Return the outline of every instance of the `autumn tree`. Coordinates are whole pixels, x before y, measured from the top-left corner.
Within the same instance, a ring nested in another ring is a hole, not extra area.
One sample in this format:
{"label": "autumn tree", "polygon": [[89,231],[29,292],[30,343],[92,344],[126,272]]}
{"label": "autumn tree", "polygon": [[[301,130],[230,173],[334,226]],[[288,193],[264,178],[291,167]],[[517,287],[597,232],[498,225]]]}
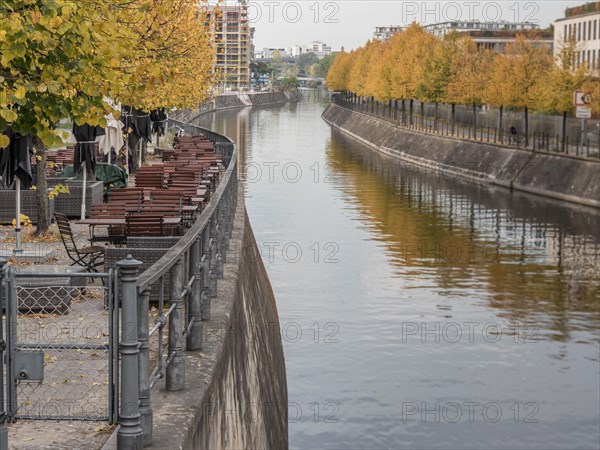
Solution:
{"label": "autumn tree", "polygon": [[576,44],[574,40],[569,40],[559,49],[554,66],[540,77],[535,89],[536,105],[539,110],[557,113],[561,113],[563,117],[562,126],[562,140],[561,147],[564,152],[566,143],[566,129],[567,115],[574,112],[575,108],[573,104],[573,92],[578,89],[581,89],[589,78],[589,73],[585,66],[581,64],[577,69],[575,66]]}
{"label": "autumn tree", "polygon": [[420,90],[425,71],[425,67],[424,63],[431,47],[435,42],[435,38],[430,34],[425,32],[421,26],[417,24],[413,24],[407,29],[392,36],[390,40],[390,47],[389,58],[387,58],[387,64],[388,68],[391,72],[390,81],[390,88],[391,94],[394,98],[403,99],[408,99],[410,103],[410,121],[412,124],[413,118],[413,99],[420,99]]}
{"label": "autumn tree", "polygon": [[[14,1],[0,0],[0,133],[11,123],[13,131],[23,134],[31,133],[39,138],[38,152],[41,159],[38,164],[38,205],[41,211],[47,211],[44,158],[45,146],[63,143],[55,125],[61,118],[70,118],[77,124],[104,125],[104,115],[111,110],[105,99],[110,98],[148,111],[160,107],[193,107],[207,97],[213,77],[214,46],[202,3],[194,0],[85,0],[78,2],[67,0],[22,0]],[[49,225],[44,219],[48,214],[41,213],[37,233],[45,231]],[[0,147],[5,147],[8,140],[6,135],[0,134]]]}
{"label": "autumn tree", "polygon": [[[38,139],[37,151],[39,156],[37,200],[40,211],[47,211],[48,205],[45,178],[45,146],[63,143],[55,125],[61,118],[70,117],[79,122],[86,122],[94,125],[101,124],[108,107],[102,99],[112,94],[110,82],[116,82],[118,78],[118,65],[123,53],[123,47],[119,45],[111,28],[117,26],[107,15],[109,6],[108,2],[87,2],[27,0],[13,1],[0,0],[0,132],[4,132],[10,124],[13,131],[23,134],[34,134]],[[37,233],[42,233],[49,228],[47,214],[39,213]],[[0,147],[6,147],[8,140],[6,135],[0,133]],[[106,17],[99,23],[93,22],[92,17]]]}
{"label": "autumn tree", "polygon": [[[437,130],[438,110],[438,103],[448,101],[448,91],[451,80],[456,79],[456,71],[461,63],[459,58],[461,54],[461,38],[457,32],[452,32],[444,36],[443,40],[436,40],[431,46],[430,51],[427,55],[424,62],[424,74],[419,89],[422,100],[430,102],[434,102],[436,110],[435,115],[435,127]],[[454,130],[454,108],[455,104],[452,102],[452,121]]]}
{"label": "autumn tree", "polygon": [[354,52],[347,53],[342,51],[343,52],[338,53],[332,63],[326,77],[326,84],[330,89],[342,91],[349,90],[349,86],[348,84],[350,72],[350,68],[353,62]]}
{"label": "autumn tree", "polygon": [[529,124],[528,115],[530,108],[539,109],[539,102],[538,87],[545,74],[553,68],[553,60],[549,50],[546,46],[539,47],[534,42],[535,35],[526,36],[518,33],[516,40],[506,45],[505,52],[496,54],[492,66],[493,70],[492,77],[493,83],[496,87],[498,97],[497,102],[502,105],[524,110],[524,117],[525,145],[528,146],[528,140]]}

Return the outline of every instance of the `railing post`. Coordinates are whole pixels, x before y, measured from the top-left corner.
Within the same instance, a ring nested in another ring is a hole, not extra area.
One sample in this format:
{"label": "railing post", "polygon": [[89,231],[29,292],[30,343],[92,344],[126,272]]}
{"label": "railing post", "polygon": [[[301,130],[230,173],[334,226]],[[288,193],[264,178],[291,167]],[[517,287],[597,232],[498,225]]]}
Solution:
{"label": "railing post", "polygon": [[201,304],[202,320],[210,320],[211,314],[210,278],[210,226],[207,226],[202,233],[202,257],[201,261],[202,265],[202,275]]}
{"label": "railing post", "polygon": [[224,229],[225,203],[224,205],[225,200],[226,202],[225,196],[223,196],[217,207],[216,213],[215,213],[217,225],[216,226],[216,247],[217,251],[216,260],[216,274],[219,279],[223,277],[223,266],[224,262],[223,251]]}
{"label": "railing post", "polygon": [[[8,430],[6,426],[7,415],[6,413],[4,399],[4,353],[6,349],[6,342],[4,337],[4,333],[2,320],[0,320],[0,450],[9,450],[8,441]],[[4,308],[5,311],[9,311],[6,304],[7,300],[4,295],[4,290],[3,281],[5,273],[5,267],[7,263],[6,259],[0,257],[0,309]]]}
{"label": "railing post", "polygon": [[209,246],[210,250],[209,267],[209,293],[212,298],[217,297],[217,216],[218,212],[216,210],[211,218],[209,227],[210,229],[210,235]]}
{"label": "railing post", "polygon": [[194,280],[191,287],[191,292],[189,298],[187,314],[187,324],[193,319],[193,323],[186,339],[186,348],[188,351],[201,350],[203,342],[202,306],[202,288],[200,264],[201,262],[201,244],[200,239],[196,239],[191,247],[190,258],[190,267],[189,271]]}
{"label": "railing post", "polygon": [[139,401],[139,378],[138,359],[139,349],[137,311],[137,294],[136,290],[137,272],[142,263],[136,260],[129,254],[126,259],[117,262],[121,284],[122,300],[121,340],[120,344],[121,362],[121,410],[119,418],[119,428],[117,436],[117,448],[122,449],[143,449],[143,443],[142,430],[140,424]]}
{"label": "railing post", "polygon": [[151,444],[152,440],[153,414],[151,406],[150,385],[150,370],[149,353],[150,349],[149,334],[149,305],[150,289],[145,289],[138,298],[138,339],[140,343],[140,349],[138,357],[139,376],[140,422],[142,430],[143,442],[145,446]]}
{"label": "railing post", "polygon": [[183,352],[183,325],[182,308],[183,304],[182,293],[182,263],[179,259],[170,270],[170,278],[171,292],[170,299],[171,303],[175,305],[169,317],[169,329],[168,354],[171,361],[166,370],[166,389],[169,391],[176,391],[183,390],[185,386],[185,360]]}

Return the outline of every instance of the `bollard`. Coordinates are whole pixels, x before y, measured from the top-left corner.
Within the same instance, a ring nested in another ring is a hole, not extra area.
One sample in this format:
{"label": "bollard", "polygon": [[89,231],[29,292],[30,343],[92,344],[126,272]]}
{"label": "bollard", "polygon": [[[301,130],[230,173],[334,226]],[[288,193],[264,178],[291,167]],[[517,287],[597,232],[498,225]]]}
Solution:
{"label": "bollard", "polygon": [[166,370],[166,389],[169,391],[176,391],[183,390],[185,386],[185,359],[183,353],[183,323],[182,311],[183,307],[182,290],[182,263],[180,258],[170,270],[171,293],[170,298],[170,302],[175,305],[169,317],[168,354],[171,361]]}
{"label": "bollard", "polygon": [[143,263],[132,258],[129,254],[126,259],[117,262],[121,286],[122,298],[121,302],[122,308],[120,354],[121,352],[121,412],[119,416],[119,423],[120,427],[117,434],[117,448],[122,449],[143,449],[142,429],[140,424],[139,401],[139,381],[138,358],[139,352],[136,285],[137,281],[137,270]]}
{"label": "bollard", "polygon": [[137,304],[138,322],[138,339],[140,343],[138,357],[139,379],[139,402],[140,421],[142,432],[144,446],[151,444],[152,440],[153,414],[151,406],[150,385],[150,370],[149,353],[150,349],[149,336],[149,304],[150,290],[146,289],[139,295]]}
{"label": "bollard", "polygon": [[[0,320],[0,450],[8,450],[8,430],[6,426],[7,415],[6,414],[4,399],[4,353],[6,349],[6,342],[4,338],[3,325],[2,320]],[[4,293],[3,281],[5,273],[5,267],[7,263],[6,259],[0,257],[0,308],[6,308],[3,310],[7,311],[6,304],[6,299]]]}
{"label": "bollard", "polygon": [[190,275],[194,277],[188,303],[187,324],[193,319],[194,321],[188,334],[186,340],[186,348],[188,351],[201,350],[203,342],[202,306],[202,293],[201,253],[201,244],[200,239],[196,239],[192,245],[190,255]]}

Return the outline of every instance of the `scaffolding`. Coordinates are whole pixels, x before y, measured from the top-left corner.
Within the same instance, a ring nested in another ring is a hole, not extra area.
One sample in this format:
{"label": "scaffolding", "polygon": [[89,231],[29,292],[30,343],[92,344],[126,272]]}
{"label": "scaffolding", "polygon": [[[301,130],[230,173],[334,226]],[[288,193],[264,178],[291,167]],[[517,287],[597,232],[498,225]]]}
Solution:
{"label": "scaffolding", "polygon": [[250,64],[252,56],[252,41],[254,29],[249,26],[248,13],[248,0],[240,0],[233,4],[223,3],[218,7],[211,7],[209,13],[212,19],[214,37],[216,45],[216,60],[215,69],[222,73],[221,87],[223,91],[238,91],[246,89],[250,83]]}

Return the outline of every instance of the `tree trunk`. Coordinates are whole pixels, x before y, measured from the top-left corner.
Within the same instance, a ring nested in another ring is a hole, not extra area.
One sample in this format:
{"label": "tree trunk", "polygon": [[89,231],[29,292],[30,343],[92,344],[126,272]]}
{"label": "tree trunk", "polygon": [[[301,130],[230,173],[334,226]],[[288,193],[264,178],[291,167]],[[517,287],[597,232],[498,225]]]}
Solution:
{"label": "tree trunk", "polygon": [[529,126],[528,113],[528,109],[526,106],[524,110],[525,115],[524,120],[525,118],[525,146],[526,148],[529,147]]}
{"label": "tree trunk", "polygon": [[[147,158],[147,141],[144,137],[144,139],[142,139],[142,159],[141,163],[145,163]],[[140,165],[141,167],[141,164]]]}
{"label": "tree trunk", "polygon": [[455,107],[456,106],[453,102],[451,105],[451,115],[452,131],[452,135],[454,135],[455,131],[455,118],[456,114]]}
{"label": "tree trunk", "polygon": [[434,129],[437,133],[438,129],[438,107],[439,105],[437,101],[435,103],[435,110],[434,125]]}
{"label": "tree trunk", "polygon": [[405,126],[406,126],[406,110],[405,99],[402,99],[402,125]]}
{"label": "tree trunk", "polygon": [[503,105],[501,105],[499,109],[499,122],[498,126],[500,138],[500,142],[503,143]]}
{"label": "tree trunk", "polygon": [[477,138],[477,114],[476,105],[477,104],[473,103],[473,136],[476,141]]}
{"label": "tree trunk", "polygon": [[48,231],[50,227],[49,210],[49,204],[47,184],[46,173],[46,152],[45,145],[38,139],[36,139],[36,148],[39,158],[36,165],[37,182],[35,195],[38,214],[37,227],[35,232],[35,236],[38,236]]}
{"label": "tree trunk", "polygon": [[413,123],[413,115],[414,99],[410,99],[409,108],[410,109],[409,114],[409,123],[412,127]]}
{"label": "tree trunk", "polygon": [[423,129],[425,125],[425,119],[424,106],[424,102],[422,101],[420,102],[421,118],[421,128]]}
{"label": "tree trunk", "polygon": [[565,151],[566,145],[566,132],[567,116],[567,112],[565,111],[563,112],[562,131],[561,146],[561,150],[564,154]]}

